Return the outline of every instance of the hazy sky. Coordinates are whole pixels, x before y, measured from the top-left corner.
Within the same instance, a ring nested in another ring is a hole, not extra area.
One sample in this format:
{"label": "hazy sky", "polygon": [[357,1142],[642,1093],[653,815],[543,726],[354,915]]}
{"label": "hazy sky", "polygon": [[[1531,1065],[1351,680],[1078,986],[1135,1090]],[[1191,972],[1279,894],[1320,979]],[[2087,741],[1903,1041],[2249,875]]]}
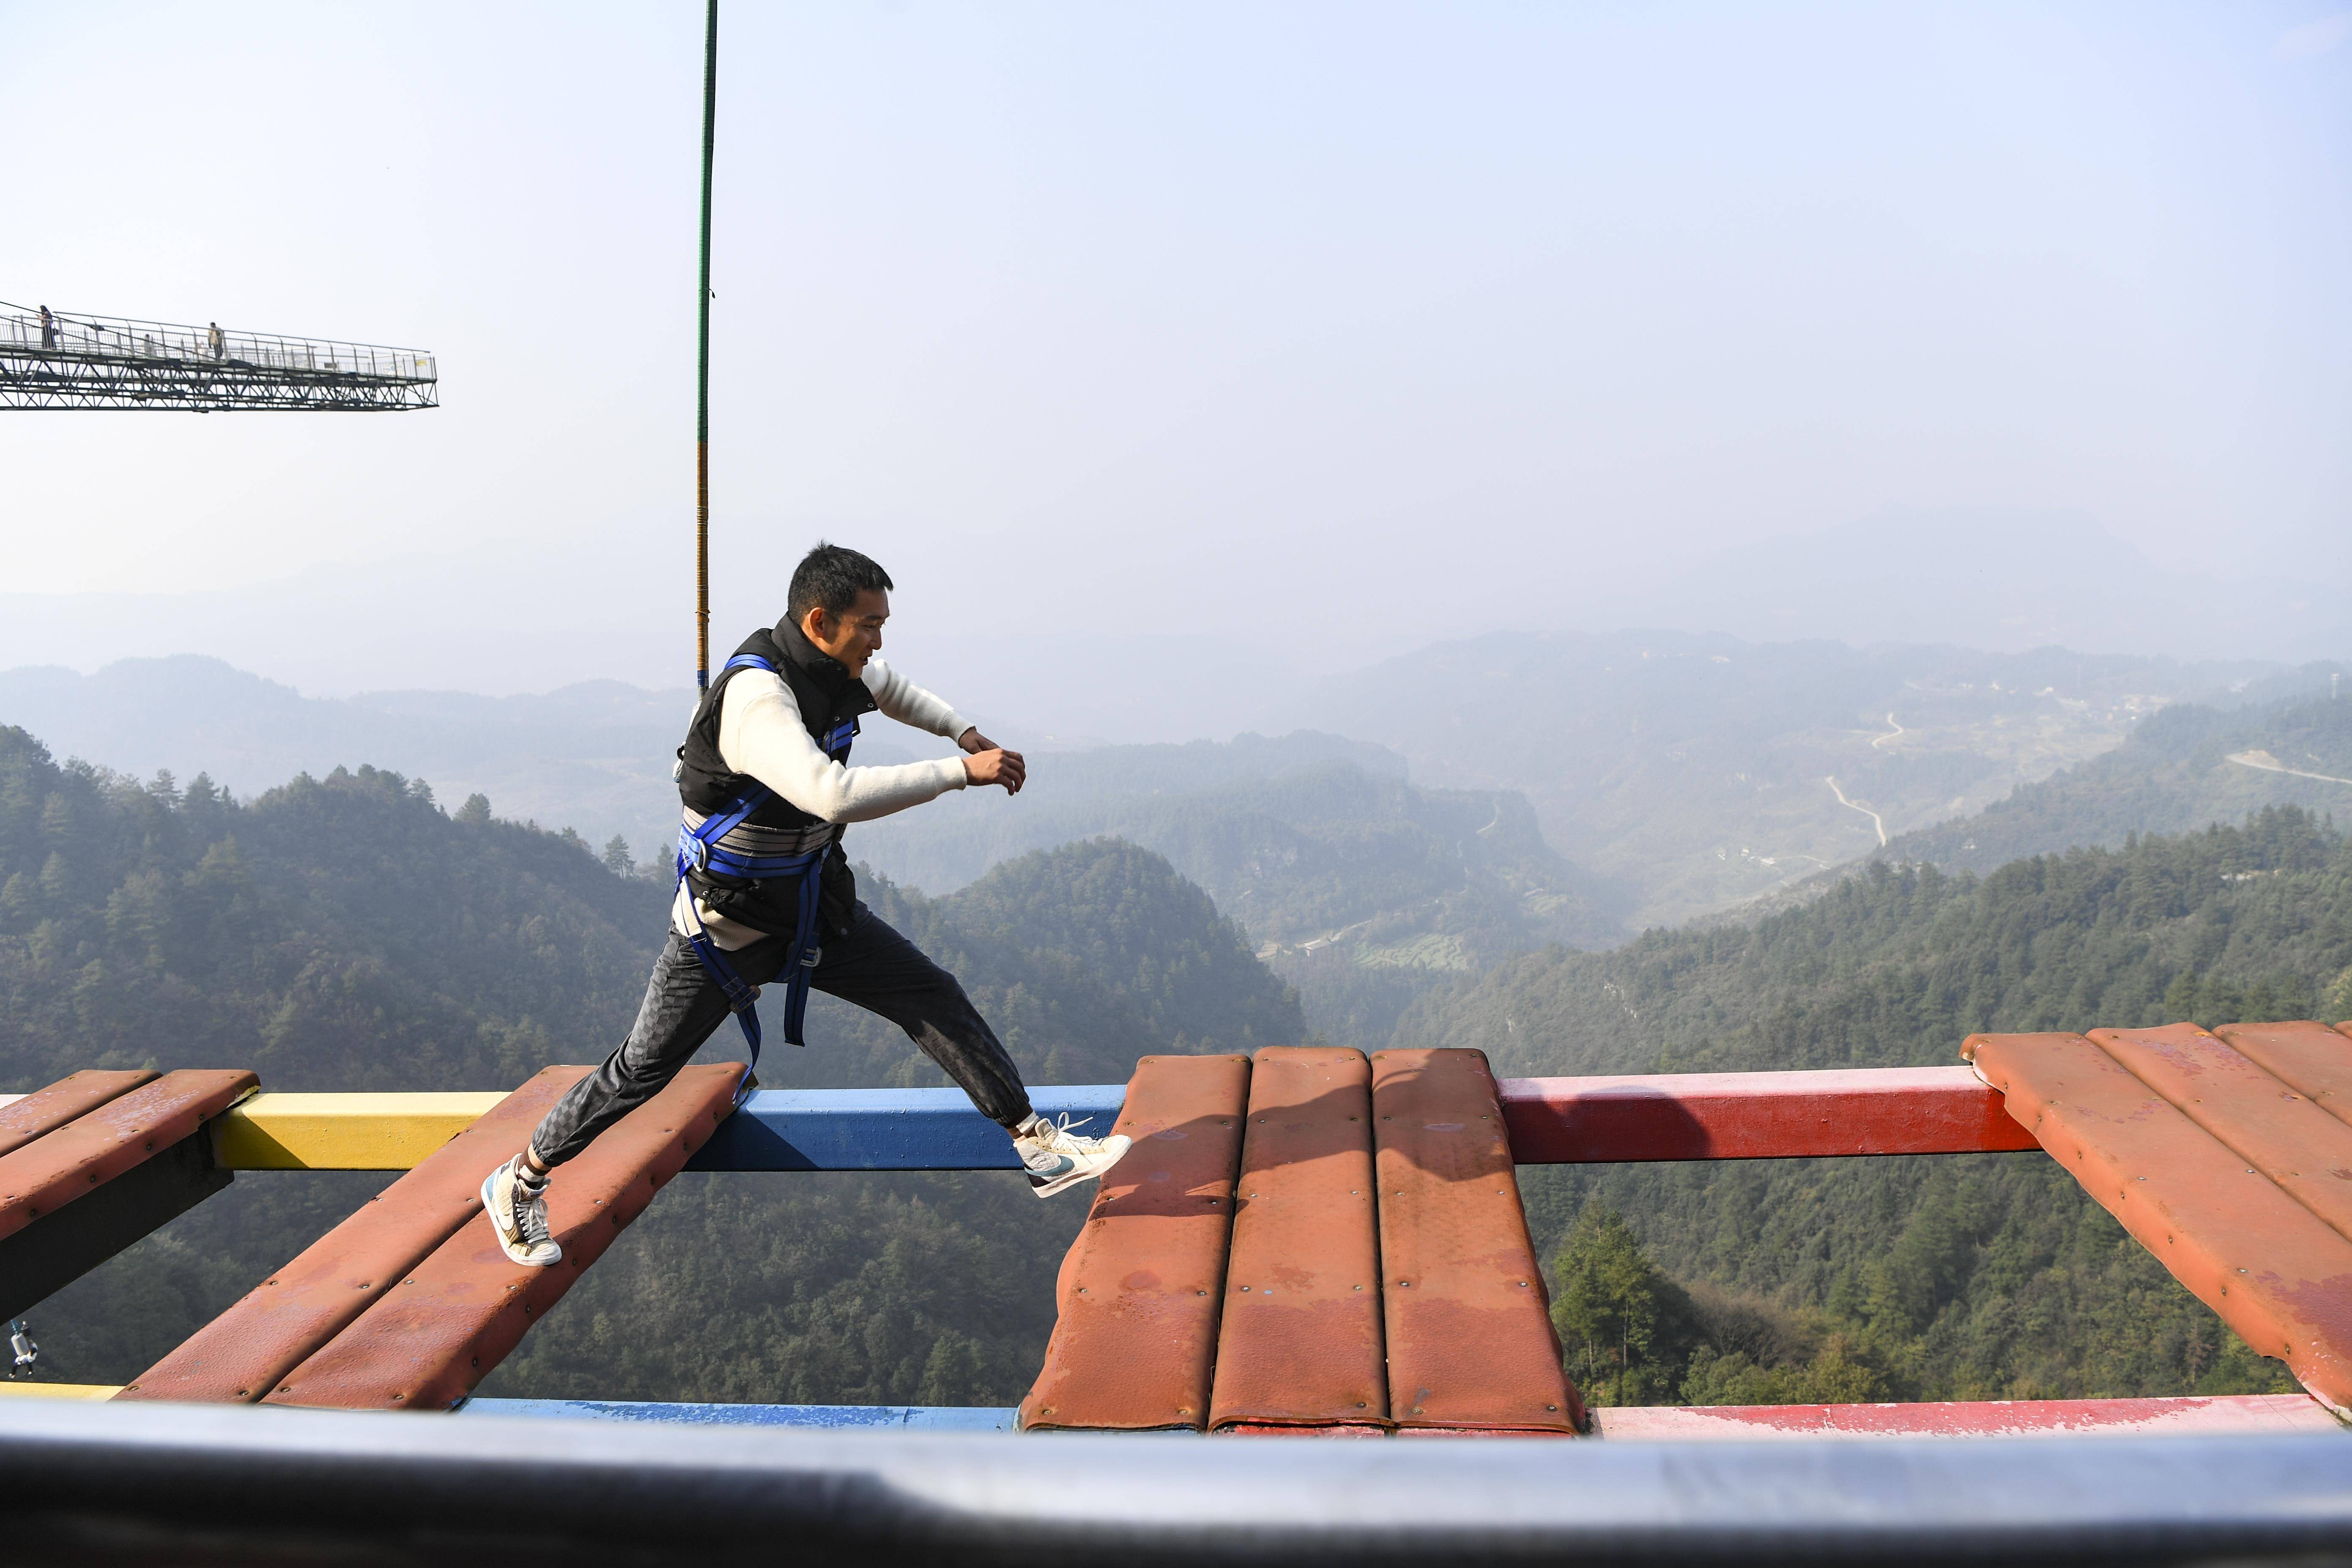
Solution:
{"label": "hazy sky", "polygon": [[[729,5],[722,16],[714,314],[714,529],[726,645],[769,608],[797,551],[822,531],[884,558],[917,647],[1201,631],[1264,647],[1276,668],[1563,616],[1633,577],[1728,544],[1848,522],[1885,506],[2084,511],[2175,570],[2352,584],[2352,13],[2332,4],[2091,5]],[[230,589],[347,565],[390,581],[459,558],[511,583],[519,619],[545,594],[629,624],[687,625],[691,592],[693,326],[700,6],[0,4],[1,300],[423,346],[441,356],[444,408],[404,416],[0,415],[0,592]],[[599,671],[668,685],[691,663],[681,654]]]}

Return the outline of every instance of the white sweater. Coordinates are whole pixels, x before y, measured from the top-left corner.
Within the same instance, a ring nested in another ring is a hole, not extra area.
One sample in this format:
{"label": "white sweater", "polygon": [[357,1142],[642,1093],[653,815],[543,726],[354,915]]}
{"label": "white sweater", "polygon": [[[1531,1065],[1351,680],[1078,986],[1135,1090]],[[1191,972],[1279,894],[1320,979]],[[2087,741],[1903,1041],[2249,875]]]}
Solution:
{"label": "white sweater", "polygon": [[[826,822],[842,824],[876,819],[925,802],[968,783],[961,756],[898,765],[852,767],[832,761],[808,734],[792,690],[781,676],[749,668],[731,676],[723,692],[719,737],[719,756],[730,770],[757,779],[797,807]],[[877,658],[868,660],[862,679],[883,715],[952,740],[974,726],[945,700],[915,685]],[[733,951],[769,934],[721,917],[698,900],[695,911],[719,948]],[[673,929],[688,932],[688,888],[681,886],[673,907]]]}

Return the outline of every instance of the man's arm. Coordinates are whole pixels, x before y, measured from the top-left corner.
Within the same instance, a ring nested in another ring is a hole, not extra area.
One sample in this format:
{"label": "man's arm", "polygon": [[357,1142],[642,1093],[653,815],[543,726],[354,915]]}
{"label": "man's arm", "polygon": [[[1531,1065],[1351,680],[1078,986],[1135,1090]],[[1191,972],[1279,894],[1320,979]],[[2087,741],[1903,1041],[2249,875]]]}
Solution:
{"label": "man's arm", "polygon": [[780,677],[747,668],[731,677],[723,693],[719,747],[721,759],[730,770],[751,775],[801,809],[827,822],[846,823],[874,819],[919,805],[972,781],[971,767],[977,758],[945,758],[896,766],[847,767],[830,759],[806,732],[795,700]]}
{"label": "man's arm", "polygon": [[908,725],[956,741],[975,726],[943,699],[911,682],[879,658],[869,659],[861,677],[882,713]]}
{"label": "man's arm", "polygon": [[879,658],[868,660],[863,679],[881,712],[896,720],[953,740],[969,755],[965,766],[967,783],[979,785],[1002,784],[1009,794],[1017,794],[1025,781],[1025,762],[1019,752],[1005,751],[980,732],[974,725],[942,699],[908,680]]}

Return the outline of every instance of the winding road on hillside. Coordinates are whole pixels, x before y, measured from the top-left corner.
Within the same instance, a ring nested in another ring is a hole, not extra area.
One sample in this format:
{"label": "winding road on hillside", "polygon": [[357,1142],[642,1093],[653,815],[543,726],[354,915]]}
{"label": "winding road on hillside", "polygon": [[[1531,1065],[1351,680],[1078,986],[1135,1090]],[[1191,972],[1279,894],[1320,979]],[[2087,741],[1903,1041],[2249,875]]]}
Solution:
{"label": "winding road on hillside", "polygon": [[2253,750],[2228,755],[2225,760],[2231,763],[2256,769],[2343,784],[2352,785],[2352,779],[2290,767],[2281,763],[2267,751]]}
{"label": "winding road on hillside", "polygon": [[1899,737],[1907,731],[1899,723],[1891,710],[1886,716],[1886,721],[1893,727],[1888,733],[1880,735],[1873,739],[1870,743],[1874,749],[1881,747],[1887,742]]}
{"label": "winding road on hillside", "polygon": [[1888,844],[1888,837],[1880,815],[1864,805],[1860,805],[1846,797],[1833,776],[1829,776],[1826,780],[1840,804],[1870,817],[1876,831],[1881,847]]}

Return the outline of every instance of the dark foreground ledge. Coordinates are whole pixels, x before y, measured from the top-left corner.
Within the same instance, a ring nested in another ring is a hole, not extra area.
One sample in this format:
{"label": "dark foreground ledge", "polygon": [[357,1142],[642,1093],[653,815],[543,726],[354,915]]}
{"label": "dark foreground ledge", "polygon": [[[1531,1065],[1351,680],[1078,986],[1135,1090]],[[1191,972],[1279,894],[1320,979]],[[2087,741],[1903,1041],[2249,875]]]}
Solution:
{"label": "dark foreground ledge", "polygon": [[2352,1436],[1939,1441],[1650,1444],[1502,1439],[1336,1443],[1305,1439],[815,1432],[12,1399],[0,1405],[0,1559],[11,1563],[621,1564],[749,1561],[1034,1564],[1065,1551],[1115,1565],[1491,1561],[1580,1563],[2352,1563]]}

